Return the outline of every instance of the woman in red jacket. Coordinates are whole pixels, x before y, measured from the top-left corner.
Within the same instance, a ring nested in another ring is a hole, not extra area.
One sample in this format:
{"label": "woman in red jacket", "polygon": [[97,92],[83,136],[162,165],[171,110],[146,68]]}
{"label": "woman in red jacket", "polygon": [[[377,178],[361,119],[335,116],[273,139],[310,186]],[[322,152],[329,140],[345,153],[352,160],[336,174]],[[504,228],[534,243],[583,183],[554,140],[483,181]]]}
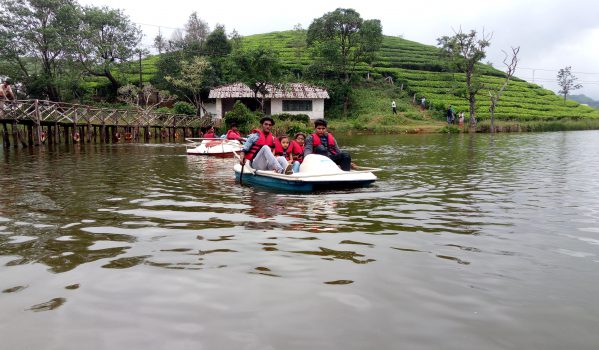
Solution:
{"label": "woman in red jacket", "polygon": [[293,166],[293,172],[295,173],[299,172],[300,165],[303,161],[304,155],[304,147],[306,135],[300,132],[295,134],[295,137],[293,141],[291,141],[289,148],[289,152],[292,158],[291,159]]}

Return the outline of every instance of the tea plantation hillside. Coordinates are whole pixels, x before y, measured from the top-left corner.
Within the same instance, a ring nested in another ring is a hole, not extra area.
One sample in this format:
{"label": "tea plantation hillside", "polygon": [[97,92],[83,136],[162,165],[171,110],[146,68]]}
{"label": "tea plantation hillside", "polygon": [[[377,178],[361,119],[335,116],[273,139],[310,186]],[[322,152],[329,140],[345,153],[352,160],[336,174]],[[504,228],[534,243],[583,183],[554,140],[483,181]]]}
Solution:
{"label": "tea plantation hillside", "polygon": [[[371,67],[364,65],[359,68],[366,75],[367,70],[375,79],[385,76],[393,77],[396,85],[403,85],[410,95],[419,98],[423,96],[431,103],[433,109],[441,111],[451,104],[456,111],[468,111],[468,101],[453,94],[458,82],[464,82],[463,74],[450,72],[447,62],[439,57],[439,49],[434,47],[396,37],[385,36],[377,58]],[[552,120],[566,118],[599,118],[599,111],[571,100],[565,101],[560,96],[535,84],[517,78],[510,82],[497,107],[495,115],[497,119],[522,121],[533,120]],[[303,39],[302,31],[285,31],[249,36],[244,38],[243,45],[247,47],[268,46],[278,51],[285,65],[291,69],[309,65],[311,61]],[[480,66],[484,75],[481,80],[489,87],[499,87],[503,81],[503,72],[487,65]],[[488,89],[483,89],[478,97],[477,109],[476,113],[479,120],[489,118],[489,106]]]}

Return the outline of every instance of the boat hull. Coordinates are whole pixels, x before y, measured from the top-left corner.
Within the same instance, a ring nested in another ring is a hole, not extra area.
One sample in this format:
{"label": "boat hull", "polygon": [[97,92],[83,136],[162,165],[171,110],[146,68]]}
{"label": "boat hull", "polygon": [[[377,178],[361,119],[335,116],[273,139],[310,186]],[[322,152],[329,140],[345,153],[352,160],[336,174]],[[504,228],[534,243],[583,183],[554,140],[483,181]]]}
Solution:
{"label": "boat hull", "polygon": [[[377,180],[375,179],[354,180],[340,181],[310,181],[310,182],[294,180],[293,179],[287,180],[260,175],[256,175],[244,172],[242,180],[242,184],[252,185],[284,191],[301,192],[309,192],[346,189],[365,187],[369,186]],[[239,181],[241,172],[235,172],[236,181]]]}
{"label": "boat hull", "polygon": [[191,143],[187,145],[187,149],[186,151],[187,155],[192,155],[211,156],[223,158],[228,158],[233,157],[235,152],[239,152],[243,146],[238,141],[215,139],[204,139],[198,138],[196,139],[185,139]]}
{"label": "boat hull", "polygon": [[[319,155],[310,154],[306,156],[303,163],[301,164],[299,172],[287,175],[278,173],[272,171],[256,170],[252,169],[250,163],[247,162],[243,168],[240,164],[235,164],[233,168],[235,173],[236,179],[243,184],[249,184],[279,190],[301,192],[307,192],[322,191],[334,189],[344,189],[362,187],[368,186],[378,179],[370,170],[362,171],[343,171],[329,158]],[[243,169],[243,176],[241,179],[241,173]]]}

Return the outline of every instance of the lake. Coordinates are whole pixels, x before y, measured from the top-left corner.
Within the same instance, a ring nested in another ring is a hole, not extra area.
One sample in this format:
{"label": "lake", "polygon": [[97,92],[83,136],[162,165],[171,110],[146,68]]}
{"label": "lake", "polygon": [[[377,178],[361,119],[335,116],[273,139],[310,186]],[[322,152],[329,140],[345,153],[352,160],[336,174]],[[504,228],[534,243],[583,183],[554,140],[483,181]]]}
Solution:
{"label": "lake", "polygon": [[0,335],[2,349],[518,349],[598,349],[599,340],[599,131],[513,134],[410,135],[337,137],[359,165],[382,168],[377,182],[368,188],[310,194],[280,193],[235,184],[231,160],[186,156],[184,146],[172,144],[77,145],[0,150]]}

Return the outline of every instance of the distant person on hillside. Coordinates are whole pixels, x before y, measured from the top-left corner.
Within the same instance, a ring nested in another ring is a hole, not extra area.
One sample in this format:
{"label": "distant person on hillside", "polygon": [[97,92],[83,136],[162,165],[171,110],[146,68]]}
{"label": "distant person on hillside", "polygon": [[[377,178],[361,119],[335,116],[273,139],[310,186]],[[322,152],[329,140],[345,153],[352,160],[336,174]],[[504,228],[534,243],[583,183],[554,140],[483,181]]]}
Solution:
{"label": "distant person on hillside", "polygon": [[450,125],[454,122],[455,116],[455,114],[453,110],[452,105],[449,105],[449,106],[446,112],[446,117],[448,125]]}
{"label": "distant person on hillside", "polygon": [[426,108],[426,98],[423,96],[421,99],[421,110],[423,110],[423,112]]}
{"label": "distant person on hillside", "polygon": [[392,109],[392,113],[395,114],[397,114],[397,108],[395,100],[393,100],[391,104]]}
{"label": "distant person on hillside", "polygon": [[459,113],[459,128],[463,128],[464,120],[464,113],[463,111]]}
{"label": "distant person on hillside", "polygon": [[304,157],[305,157],[312,153],[326,156],[332,160],[344,171],[350,171],[352,166],[350,153],[340,150],[335,139],[331,133],[327,132],[327,122],[323,119],[318,119],[314,121],[315,128],[315,132],[308,136],[305,142]]}

